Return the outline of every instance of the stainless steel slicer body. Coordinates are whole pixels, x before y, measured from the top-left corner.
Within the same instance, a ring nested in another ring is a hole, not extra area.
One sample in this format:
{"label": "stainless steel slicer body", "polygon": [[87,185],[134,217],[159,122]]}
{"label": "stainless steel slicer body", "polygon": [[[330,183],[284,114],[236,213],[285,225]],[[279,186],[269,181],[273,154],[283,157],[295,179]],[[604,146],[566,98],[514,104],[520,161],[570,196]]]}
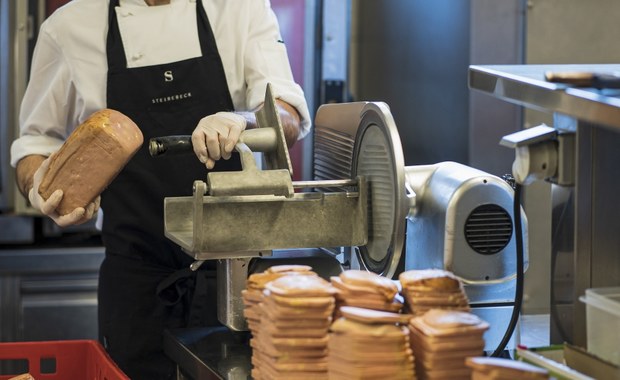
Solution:
{"label": "stainless steel slicer body", "polygon": [[[465,282],[468,295],[474,303],[506,303],[510,299],[515,274],[511,214],[512,188],[501,179],[457,163],[405,167],[399,134],[388,106],[381,102],[359,102],[322,105],[317,112],[314,124],[314,180],[297,182],[291,181],[291,167],[274,98],[268,86],[264,107],[257,115],[259,129],[244,131],[235,149],[241,155],[242,171],[209,173],[206,182],[195,181],[192,196],[165,199],[165,234],[196,260],[194,268],[205,260],[218,260],[218,315],[221,322],[234,330],[246,330],[241,294],[248,274],[284,250],[291,260],[301,262],[314,249],[330,259],[327,272],[350,268],[367,270],[392,278],[402,269],[444,268],[452,271]],[[475,224],[497,216],[501,224],[503,236],[475,235],[485,229]],[[267,169],[260,170],[254,159],[255,152],[264,152]],[[406,254],[405,263],[401,258],[404,250]],[[501,248],[492,252],[494,244]]]}

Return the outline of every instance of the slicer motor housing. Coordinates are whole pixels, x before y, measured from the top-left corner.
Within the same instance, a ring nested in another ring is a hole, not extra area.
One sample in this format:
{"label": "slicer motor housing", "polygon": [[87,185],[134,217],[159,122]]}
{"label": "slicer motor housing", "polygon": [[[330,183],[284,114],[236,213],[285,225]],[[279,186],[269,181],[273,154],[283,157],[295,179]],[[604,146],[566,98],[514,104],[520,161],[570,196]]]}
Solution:
{"label": "slicer motor housing", "polygon": [[408,183],[416,194],[416,208],[407,220],[406,258],[405,269],[432,268],[444,268],[453,272],[467,284],[501,282],[514,278],[516,265],[515,242],[513,231],[513,190],[507,182],[502,179],[473,168],[454,162],[444,162],[434,165],[410,166],[405,169]]}

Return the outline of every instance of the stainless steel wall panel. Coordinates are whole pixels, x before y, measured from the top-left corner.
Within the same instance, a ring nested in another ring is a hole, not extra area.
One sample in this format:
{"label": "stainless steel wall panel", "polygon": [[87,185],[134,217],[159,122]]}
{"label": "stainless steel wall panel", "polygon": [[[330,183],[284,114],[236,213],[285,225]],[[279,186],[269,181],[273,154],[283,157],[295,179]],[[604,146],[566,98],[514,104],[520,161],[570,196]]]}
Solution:
{"label": "stainless steel wall panel", "polygon": [[5,249],[0,250],[0,341],[17,341],[69,339],[97,339],[97,293],[99,268],[104,256],[103,247],[84,247],[83,248]]}
{"label": "stainless steel wall panel", "polygon": [[[494,0],[471,0],[470,46],[469,55],[471,64],[519,64],[524,62],[525,2],[521,0],[498,1]],[[469,98],[469,165],[498,176],[511,172],[511,166],[515,155],[512,151],[499,145],[500,138],[521,128],[522,108],[483,94],[471,92]]]}

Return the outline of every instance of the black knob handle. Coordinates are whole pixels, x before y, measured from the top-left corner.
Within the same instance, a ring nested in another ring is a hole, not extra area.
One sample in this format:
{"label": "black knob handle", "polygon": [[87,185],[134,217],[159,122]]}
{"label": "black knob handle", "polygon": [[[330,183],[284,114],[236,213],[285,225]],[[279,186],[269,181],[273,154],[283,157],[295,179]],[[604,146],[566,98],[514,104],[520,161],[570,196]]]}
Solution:
{"label": "black knob handle", "polygon": [[149,152],[152,157],[167,154],[184,154],[193,152],[193,148],[190,135],[179,135],[175,136],[164,136],[151,138],[149,142]]}

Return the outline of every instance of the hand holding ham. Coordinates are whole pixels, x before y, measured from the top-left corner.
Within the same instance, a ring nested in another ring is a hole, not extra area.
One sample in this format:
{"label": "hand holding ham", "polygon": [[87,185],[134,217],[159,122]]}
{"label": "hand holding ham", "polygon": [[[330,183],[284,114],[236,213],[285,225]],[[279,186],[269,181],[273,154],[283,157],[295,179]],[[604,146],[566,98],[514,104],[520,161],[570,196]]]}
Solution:
{"label": "hand holding ham", "polygon": [[194,151],[199,160],[206,165],[207,169],[212,169],[215,165],[215,161],[222,159],[229,159],[234,148],[239,139],[241,132],[247,127],[247,119],[241,115],[230,112],[219,112],[201,119],[192,134],[192,143]]}
{"label": "hand holding ham", "polygon": [[[49,216],[60,226],[84,223],[93,217],[99,207],[100,195],[143,144],[143,136],[138,126],[126,115],[111,109],[104,109],[95,112],[74,130],[57,152],[43,160],[43,156],[27,156],[17,164],[17,175],[20,180],[22,192],[27,193],[31,204],[44,214]],[[28,178],[32,178],[32,186],[28,186]]]}
{"label": "hand holding ham", "polygon": [[78,207],[69,213],[64,215],[60,215],[57,210],[63,198],[63,192],[60,188],[54,191],[46,201],[39,193],[39,188],[44,176],[48,169],[53,155],[44,160],[34,174],[33,185],[28,194],[28,198],[32,206],[45,215],[51,218],[58,226],[63,227],[71,225],[75,225],[84,223],[90,220],[98,211],[100,203],[100,198],[99,196],[85,207]]}

